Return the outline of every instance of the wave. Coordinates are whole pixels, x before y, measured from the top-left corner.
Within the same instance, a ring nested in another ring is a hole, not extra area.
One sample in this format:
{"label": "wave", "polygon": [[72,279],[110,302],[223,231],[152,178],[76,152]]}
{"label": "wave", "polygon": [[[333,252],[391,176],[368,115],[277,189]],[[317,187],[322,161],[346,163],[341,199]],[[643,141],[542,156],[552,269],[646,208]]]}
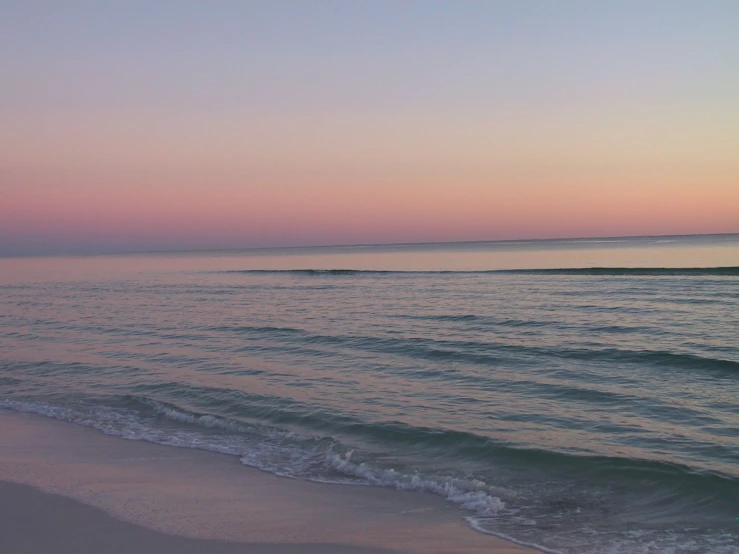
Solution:
{"label": "wave", "polygon": [[506,327],[521,328],[525,327],[536,328],[555,327],[580,330],[591,333],[609,333],[613,334],[626,333],[654,333],[662,331],[644,326],[608,325],[597,326],[567,322],[527,319],[522,319],[463,313],[461,314],[441,314],[421,315],[399,314],[392,316],[399,319],[446,322],[468,324],[467,328],[489,330],[490,327]]}
{"label": "wave", "polygon": [[[25,400],[0,400],[0,409],[36,414],[92,428],[109,435],[177,447],[199,449],[237,456],[242,464],[284,477],[333,484],[375,486],[436,494],[468,511],[467,523],[477,531],[498,536],[553,554],[559,552],[546,536],[548,521],[554,518],[560,526],[568,517],[568,524],[579,525],[581,509],[597,517],[612,504],[603,504],[615,492],[633,499],[633,507],[648,519],[651,514],[675,508],[690,509],[696,518],[732,510],[739,490],[739,478],[654,460],[585,455],[519,448],[468,432],[417,427],[395,423],[355,423],[344,430],[355,436],[374,436],[390,450],[376,458],[367,452],[360,452],[330,436],[313,436],[209,413],[199,413],[147,397],[127,395],[62,406]],[[457,461],[477,457],[496,470],[486,474],[456,472],[439,466],[406,466],[392,454],[404,445],[433,457],[440,452],[450,452]],[[549,478],[537,485],[542,473],[566,478],[560,483]],[[519,481],[504,477],[506,468],[513,469]],[[602,552],[578,547],[567,552]],[[591,546],[593,536],[585,533],[586,543]],[[573,527],[573,538],[578,539],[578,527]],[[568,483],[579,483],[574,490]]]}
{"label": "wave", "polygon": [[[329,480],[326,475],[316,475],[317,470],[332,469],[345,476],[357,477],[366,484],[389,486],[404,490],[427,490],[447,494],[457,493],[460,487],[476,493],[490,486],[478,480],[463,480],[450,476],[434,481],[419,473],[379,467],[357,457],[355,451],[331,436],[308,435],[274,426],[244,421],[213,414],[194,412],[170,403],[141,396],[127,395],[109,398],[107,402],[97,401],[64,406],[25,400],[0,400],[0,408],[23,413],[31,413],[88,427],[119,437],[240,455],[245,463],[283,476],[324,481]],[[345,426],[345,434],[367,438],[370,442],[409,447],[427,452],[431,458],[441,453],[452,453],[455,459],[474,459],[516,468],[540,466],[581,476],[620,473],[641,480],[648,476],[651,481],[671,481],[676,477],[685,485],[711,489],[739,485],[738,477],[713,471],[699,470],[673,462],[589,454],[579,454],[513,446],[505,442],[469,432],[412,426],[398,422],[354,422]],[[181,427],[174,428],[158,425],[161,420],[182,424],[195,432],[213,430],[226,433],[192,436],[193,442],[187,441]],[[295,465],[289,471],[269,465],[276,460],[275,447],[283,447]],[[261,441],[271,446],[268,459],[260,459],[260,451],[243,452],[239,449],[254,449]],[[297,447],[324,467],[302,464],[295,456]],[[498,510],[505,506],[499,500],[486,502]],[[237,436],[239,440],[232,442],[218,439]],[[341,483],[359,484],[355,478]]]}
{"label": "wave", "polygon": [[739,266],[727,266],[725,267],[692,267],[680,268],[658,267],[594,267],[572,268],[510,269],[478,270],[374,270],[352,269],[262,269],[228,270],[216,272],[230,274],[274,274],[327,277],[399,275],[442,275],[446,274],[461,275],[510,274],[547,275],[594,276],[739,276]]}
{"label": "wave", "polygon": [[[402,356],[435,360],[455,360],[484,365],[489,365],[510,361],[512,356],[532,356],[589,361],[640,363],[661,367],[726,371],[739,371],[739,361],[661,350],[643,350],[619,348],[605,348],[543,347],[487,341],[443,340],[419,337],[403,338],[362,335],[320,334],[294,327],[260,326],[239,325],[210,327],[206,330],[276,338],[289,337],[291,341],[297,341],[307,344],[317,344],[334,345],[372,352],[389,353]],[[458,322],[475,321],[479,316],[464,314],[459,316],[428,316]],[[537,326],[539,322],[528,322],[516,320],[505,320],[502,325],[521,326],[526,325]],[[622,332],[623,328],[615,327]]]}
{"label": "wave", "polygon": [[[131,398],[137,403],[162,418],[196,428],[189,433],[181,431],[158,428],[135,410],[99,405],[71,408],[24,401],[0,400],[0,408],[26,413],[31,413],[96,429],[106,434],[132,440],[141,440],[171,446],[192,448],[239,456],[243,464],[284,477],[299,478],[322,483],[354,485],[371,485],[392,488],[399,490],[430,492],[441,496],[465,509],[482,516],[489,516],[504,510],[506,505],[484,481],[448,475],[427,475],[414,471],[404,471],[379,467],[368,462],[354,459],[354,450],[348,449],[332,438],[306,436],[276,428],[240,422],[210,414],[196,414],[169,404],[145,398]],[[226,431],[226,435],[213,436],[202,432],[211,429]]]}

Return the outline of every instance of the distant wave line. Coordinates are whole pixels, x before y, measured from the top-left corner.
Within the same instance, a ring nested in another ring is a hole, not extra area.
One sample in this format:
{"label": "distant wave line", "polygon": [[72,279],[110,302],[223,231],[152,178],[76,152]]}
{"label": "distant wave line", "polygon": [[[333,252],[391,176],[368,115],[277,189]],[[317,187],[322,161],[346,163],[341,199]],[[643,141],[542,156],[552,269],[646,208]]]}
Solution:
{"label": "distant wave line", "polygon": [[650,267],[641,268],[635,267],[599,267],[565,268],[519,269],[467,270],[375,270],[353,269],[260,269],[228,270],[216,272],[230,274],[276,274],[309,276],[414,275],[442,275],[446,274],[461,275],[508,274],[594,276],[739,276],[739,266],[728,266],[724,267],[690,267],[684,268]]}

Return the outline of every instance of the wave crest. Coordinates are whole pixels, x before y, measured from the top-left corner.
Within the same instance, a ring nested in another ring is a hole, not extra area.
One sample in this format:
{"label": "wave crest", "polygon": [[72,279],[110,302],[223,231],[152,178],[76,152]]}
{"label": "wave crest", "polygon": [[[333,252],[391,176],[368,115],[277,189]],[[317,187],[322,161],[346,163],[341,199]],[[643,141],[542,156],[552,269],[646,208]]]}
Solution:
{"label": "wave crest", "polygon": [[76,408],[55,406],[31,402],[6,400],[0,401],[0,407],[23,413],[31,413],[96,429],[106,434],[132,440],[141,440],[171,446],[199,449],[239,456],[242,464],[284,477],[298,478],[325,483],[380,486],[406,491],[422,491],[437,494],[479,516],[490,516],[504,510],[506,505],[485,482],[479,480],[399,471],[392,468],[382,468],[363,461],[353,462],[354,450],[348,450],[333,439],[306,436],[279,429],[239,422],[209,414],[196,414],[171,405],[146,398],[135,397],[131,399],[167,420],[191,426],[226,431],[227,435],[209,436],[196,431],[169,430],[158,428],[135,410],[96,405]]}
{"label": "wave crest", "polygon": [[398,275],[441,275],[445,274],[462,275],[509,274],[590,276],[739,276],[739,266],[726,266],[724,267],[688,267],[682,268],[660,267],[591,267],[569,268],[509,269],[475,270],[373,270],[351,269],[264,269],[229,270],[217,272],[228,274],[276,274],[315,277],[330,277]]}

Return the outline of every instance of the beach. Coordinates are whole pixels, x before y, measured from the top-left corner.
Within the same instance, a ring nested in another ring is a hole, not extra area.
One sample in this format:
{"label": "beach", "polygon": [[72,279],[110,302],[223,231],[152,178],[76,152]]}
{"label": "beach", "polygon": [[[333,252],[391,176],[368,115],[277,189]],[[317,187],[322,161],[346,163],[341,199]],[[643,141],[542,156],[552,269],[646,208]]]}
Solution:
{"label": "beach", "polygon": [[5,554],[76,554],[146,552],[189,554],[211,553],[288,554],[474,553],[521,554],[533,551],[499,539],[471,532],[444,500],[428,494],[367,487],[344,487],[277,477],[255,469],[245,468],[233,457],[192,449],[181,449],[105,436],[97,431],[33,415],[0,412],[0,550]]}
{"label": "beach", "polygon": [[[507,242],[76,257],[7,258],[0,265],[0,478],[91,506],[126,524],[128,538],[142,526],[169,536],[244,544],[313,544],[386,549],[408,553],[517,551],[512,544],[560,554],[739,554],[736,507],[739,490],[738,379],[739,235],[727,236]],[[51,535],[6,522],[15,535],[36,541]],[[47,526],[57,519],[46,510],[32,521]],[[75,530],[67,539],[53,539],[74,549]],[[86,528],[78,519],[59,528]]]}
{"label": "beach", "polygon": [[243,1],[231,2],[40,2],[2,1],[0,73],[0,412],[0,554],[289,554],[739,554],[739,122],[737,69],[739,2],[524,2],[519,0],[368,2]]}

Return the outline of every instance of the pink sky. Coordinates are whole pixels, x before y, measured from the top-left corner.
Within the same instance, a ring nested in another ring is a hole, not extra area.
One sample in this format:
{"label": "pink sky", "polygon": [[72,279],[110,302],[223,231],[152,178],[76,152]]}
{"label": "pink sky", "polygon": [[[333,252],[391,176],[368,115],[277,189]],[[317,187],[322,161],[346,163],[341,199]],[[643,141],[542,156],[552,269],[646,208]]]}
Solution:
{"label": "pink sky", "polygon": [[[0,253],[248,247],[259,246],[739,232],[739,81],[724,51],[739,44],[718,7],[676,7],[672,12],[629,5],[613,12],[571,13],[567,4],[552,13],[511,2],[494,9],[481,3],[472,12],[445,7],[446,13],[433,16],[423,4],[407,5],[409,20],[382,11],[331,14],[317,7],[294,19],[298,4],[241,13],[213,13],[203,5],[175,22],[157,13],[138,13],[144,5],[110,11],[103,7],[54,8],[53,13],[27,11],[19,3],[0,29],[16,47],[0,64],[11,86],[0,93]],[[148,16],[150,30],[120,24],[121,11],[131,18]],[[239,26],[263,17],[250,36]],[[510,21],[491,35],[501,17]],[[377,40],[394,29],[388,44]],[[294,24],[296,36],[282,32]],[[557,15],[559,28],[547,23]]]}

